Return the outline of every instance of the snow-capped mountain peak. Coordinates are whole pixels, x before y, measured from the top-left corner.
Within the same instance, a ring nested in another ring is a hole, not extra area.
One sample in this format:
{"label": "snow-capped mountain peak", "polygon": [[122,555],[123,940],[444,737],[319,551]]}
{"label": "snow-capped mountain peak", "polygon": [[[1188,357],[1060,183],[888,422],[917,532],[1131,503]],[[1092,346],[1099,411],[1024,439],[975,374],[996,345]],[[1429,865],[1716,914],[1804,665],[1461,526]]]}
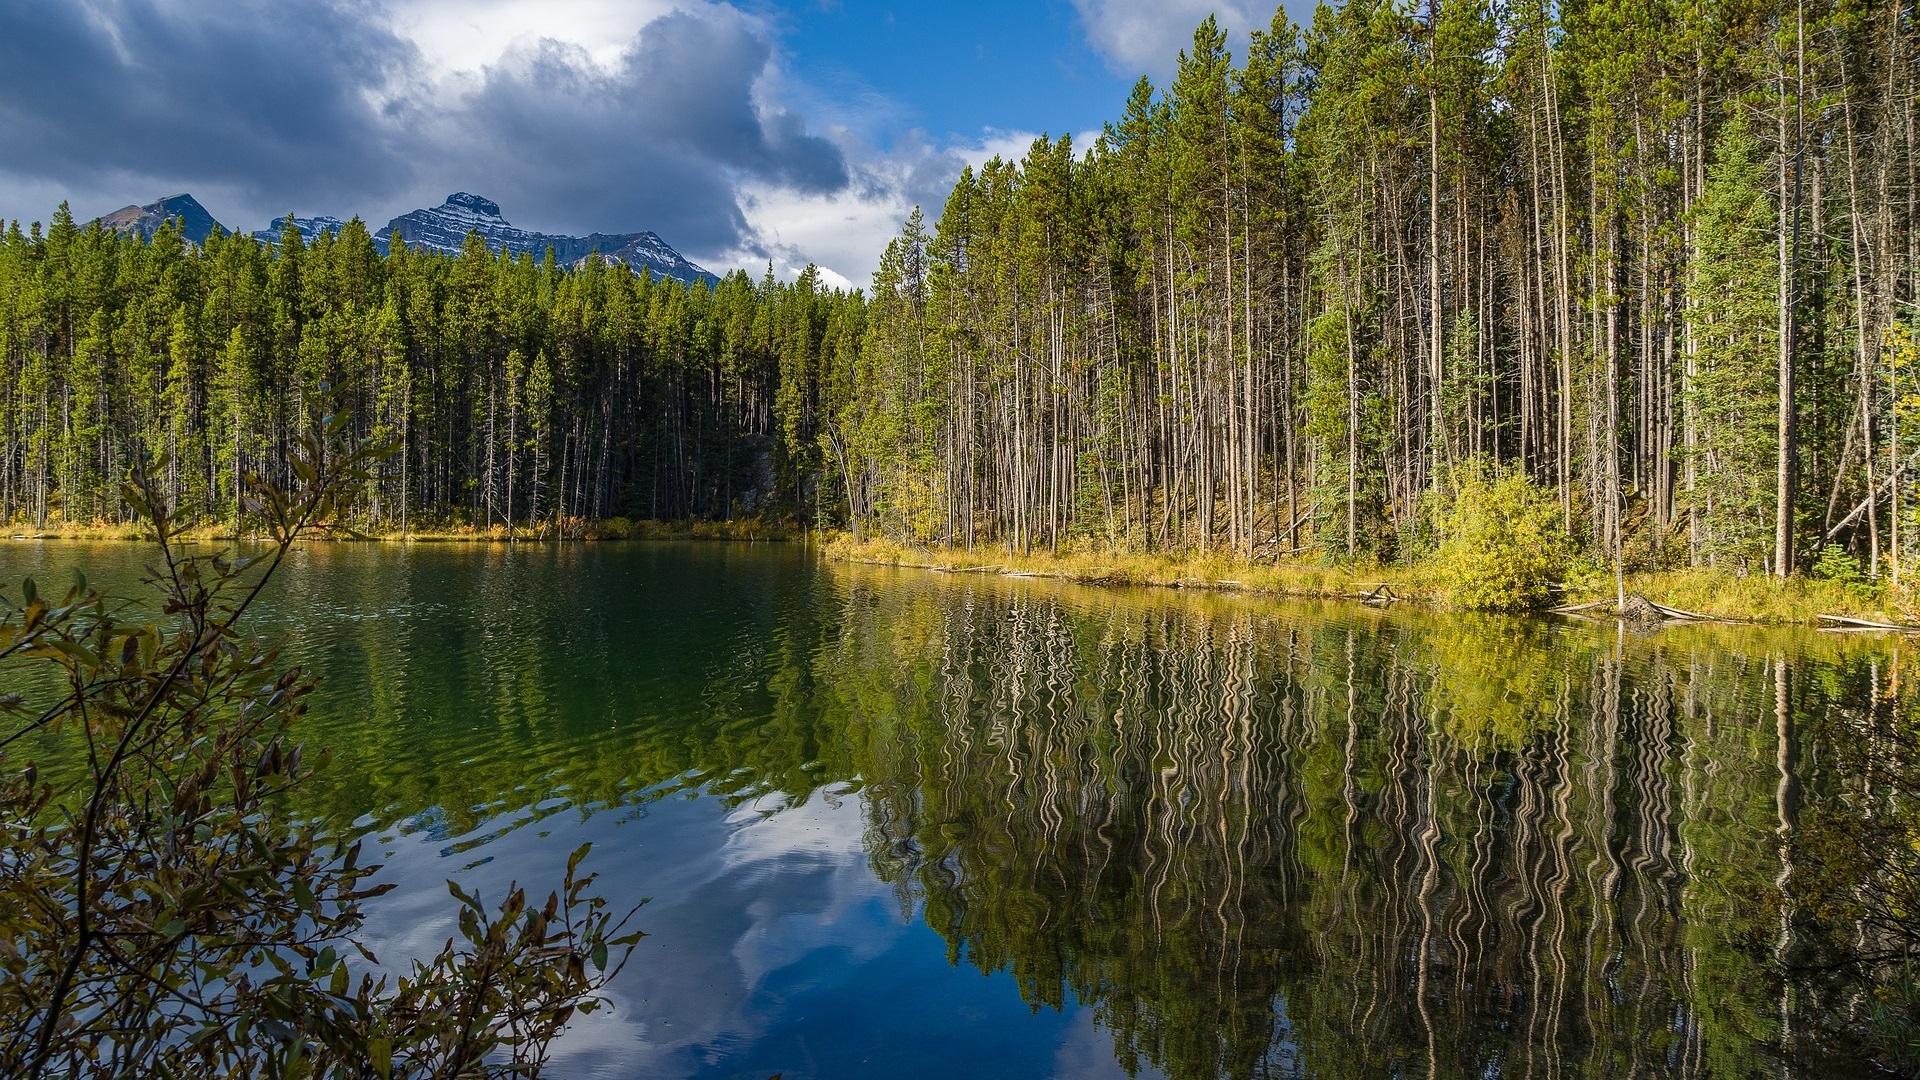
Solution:
{"label": "snow-capped mountain peak", "polygon": [[478,218],[498,220],[505,225],[498,204],[488,199],[465,192],[456,192],[446,198],[442,209],[453,208],[469,210]]}
{"label": "snow-capped mountain peak", "polygon": [[595,253],[637,271],[645,268],[655,275],[687,282],[717,282],[717,276],[687,260],[654,233],[567,235],[541,233],[517,228],[505,219],[497,202],[466,192],[455,192],[438,207],[419,209],[397,217],[375,235],[377,240],[391,244],[396,238],[413,248],[451,253],[461,252],[469,232],[478,233],[491,250],[542,258],[550,248],[561,265],[576,266]]}
{"label": "snow-capped mountain peak", "polygon": [[[300,233],[304,242],[311,243],[317,240],[321,235],[329,233],[337,235],[345,226],[346,222],[336,217],[321,215],[312,217],[292,217],[294,226]],[[262,243],[277,244],[280,240],[286,218],[265,229],[255,231],[252,235]],[[384,255],[384,243],[381,248]]]}

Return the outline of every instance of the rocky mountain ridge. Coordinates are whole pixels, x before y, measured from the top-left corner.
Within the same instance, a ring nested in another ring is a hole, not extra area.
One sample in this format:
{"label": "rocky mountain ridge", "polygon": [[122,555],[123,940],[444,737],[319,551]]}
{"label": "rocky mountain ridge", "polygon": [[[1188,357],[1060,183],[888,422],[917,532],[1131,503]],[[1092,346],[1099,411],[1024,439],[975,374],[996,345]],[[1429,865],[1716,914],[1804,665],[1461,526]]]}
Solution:
{"label": "rocky mountain ridge", "polygon": [[[290,215],[291,219],[305,242],[310,243],[316,240],[323,234],[337,234],[345,227],[346,221],[330,216],[299,217]],[[264,229],[254,231],[251,235],[263,243],[278,243],[287,220],[283,218]],[[387,252],[387,246],[384,241],[377,241],[376,246],[384,256]]]}
{"label": "rocky mountain ridge", "polygon": [[162,198],[144,206],[130,205],[100,218],[102,224],[118,233],[136,233],[148,239],[169,219],[179,219],[182,237],[196,244],[204,244],[214,229],[222,227],[191,194],[181,193]]}
{"label": "rocky mountain ridge", "polygon": [[593,253],[623,264],[636,272],[647,268],[655,275],[683,281],[718,282],[718,277],[687,260],[653,232],[617,234],[595,233],[579,237],[522,230],[507,221],[494,201],[465,192],[455,192],[437,208],[419,209],[397,217],[376,234],[376,240],[391,243],[396,236],[414,248],[458,254],[470,231],[479,233],[492,249],[542,258],[550,247],[560,265],[577,266]]}
{"label": "rocky mountain ridge", "polygon": [[[478,233],[492,251],[543,257],[550,248],[561,265],[576,268],[594,253],[638,271],[689,283],[717,284],[718,276],[688,260],[654,232],[594,233],[584,236],[539,233],[515,227],[502,216],[499,204],[478,195],[456,191],[438,207],[417,209],[396,217],[372,236],[376,248],[384,255],[395,236],[414,249],[456,254],[463,249],[469,232]],[[130,205],[98,219],[114,232],[132,232],[148,238],[168,219],[178,220],[183,238],[203,245],[215,228],[224,228],[190,195],[182,192],[143,206]],[[292,222],[307,242],[344,229],[346,222],[331,216],[295,217]],[[251,234],[264,243],[278,243],[285,223],[285,218]]]}

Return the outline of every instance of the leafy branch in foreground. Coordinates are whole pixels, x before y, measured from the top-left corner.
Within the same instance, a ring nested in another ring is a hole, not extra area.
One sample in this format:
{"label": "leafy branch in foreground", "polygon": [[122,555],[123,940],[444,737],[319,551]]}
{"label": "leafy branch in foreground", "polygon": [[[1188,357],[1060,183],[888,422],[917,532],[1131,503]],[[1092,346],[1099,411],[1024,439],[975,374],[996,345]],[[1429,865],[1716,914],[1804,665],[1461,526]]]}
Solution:
{"label": "leafy branch in foreground", "polygon": [[[291,737],[316,680],[282,661],[279,648],[244,636],[239,625],[296,541],[331,526],[386,451],[368,444],[342,449],[345,415],[334,414],[295,450],[287,489],[249,476],[247,508],[271,539],[258,556],[188,555],[174,532],[189,516],[164,495],[159,462],[136,465],[121,495],[150,528],[160,557],[145,581],[160,601],[157,621],[137,621],[80,577],[56,600],[28,581],[0,605],[0,686],[0,714],[12,720],[0,738],[0,935],[0,1073],[9,1076],[469,1077],[537,1074],[553,1040],[576,1012],[590,1012],[638,939],[578,871],[586,846],[572,854],[561,889],[536,906],[517,885],[496,909],[448,883],[460,906],[460,938],[392,978],[357,939],[365,901],[384,892],[356,842],[289,813],[286,796],[312,775],[314,765]],[[9,760],[29,734],[58,740],[64,754],[47,765]]]}

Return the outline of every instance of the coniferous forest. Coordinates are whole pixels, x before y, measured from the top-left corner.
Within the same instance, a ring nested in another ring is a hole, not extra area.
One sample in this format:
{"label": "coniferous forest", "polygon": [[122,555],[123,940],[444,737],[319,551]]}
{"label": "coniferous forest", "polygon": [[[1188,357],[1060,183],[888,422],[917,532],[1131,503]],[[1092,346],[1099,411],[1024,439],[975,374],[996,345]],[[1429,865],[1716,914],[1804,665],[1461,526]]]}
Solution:
{"label": "coniferous forest", "polygon": [[1236,57],[1211,19],[1198,29],[1168,88],[1142,81],[1092,147],[1044,137],[1021,159],[964,171],[935,221],[913,214],[863,294],[733,275],[714,289],[491,255],[475,237],[461,256],[378,255],[358,224],[312,245],[217,236],[201,251],[165,230],[148,242],[78,226],[67,215],[0,241],[0,510],[9,520],[116,520],[118,478],[141,447],[167,452],[168,484],[213,521],[233,514],[238,476],[272,469],[312,413],[343,400],[364,435],[396,443],[357,511],[376,528],[631,518],[781,517],[929,544],[1408,559],[1431,549],[1435,505],[1463,475],[1518,469],[1557,504],[1564,527],[1599,562],[1789,574],[1839,544],[1878,577],[1920,547],[1914,464],[1920,453],[1914,305],[1920,284],[1916,11],[1905,0],[1690,4],[1621,0],[1563,4],[1353,0],[1299,28],[1282,13]]}
{"label": "coniferous forest", "polygon": [[364,524],[385,530],[460,524],[529,526],[624,516],[664,520],[815,511],[817,400],[824,362],[857,349],[864,322],[861,297],[823,291],[811,270],[789,285],[734,275],[711,289],[633,275],[622,265],[598,262],[576,271],[490,252],[477,235],[453,258],[402,248],[383,258],[358,220],[310,245],[289,225],[278,245],[216,234],[201,250],[164,227],[149,241],[74,224],[64,207],[45,231],[12,229],[0,245],[0,336],[5,343],[4,469],[0,471],[0,511],[9,520],[122,520],[130,514],[116,494],[130,462],[143,450],[165,455],[167,494],[218,523],[231,518],[248,472],[272,479],[318,416],[347,408],[357,436],[394,447],[357,506]]}

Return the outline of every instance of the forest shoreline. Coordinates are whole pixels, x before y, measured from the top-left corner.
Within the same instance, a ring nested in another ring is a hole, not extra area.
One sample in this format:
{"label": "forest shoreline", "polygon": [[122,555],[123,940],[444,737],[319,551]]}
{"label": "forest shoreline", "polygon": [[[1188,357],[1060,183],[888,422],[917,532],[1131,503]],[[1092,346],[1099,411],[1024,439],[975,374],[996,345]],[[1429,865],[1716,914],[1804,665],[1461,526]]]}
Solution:
{"label": "forest shoreline", "polygon": [[[1413,603],[1440,609],[1450,608],[1446,579],[1437,567],[1362,565],[1350,569],[1313,563],[1252,561],[1218,554],[1162,554],[1077,551],[1015,555],[1000,551],[900,544],[891,540],[854,541],[846,532],[809,533],[792,525],[760,521],[666,522],[614,520],[571,527],[567,536],[471,526],[392,532],[354,532],[310,539],[316,543],[527,544],[622,542],[811,543],[830,561],[946,573],[1048,579],[1101,587],[1186,589],[1285,598]],[[1699,567],[1671,571],[1629,573],[1626,592],[1711,620],[1779,626],[1819,627],[1823,614],[1893,624],[1916,624],[1913,588],[1894,590],[1796,576],[1785,581],[1758,575],[1739,577]],[[95,543],[151,542],[132,526],[62,524],[38,530],[0,531],[0,541]],[[1559,602],[1570,607],[1613,598],[1613,577],[1591,572],[1571,575]],[[190,527],[178,535],[190,542],[231,542],[236,538],[229,525]]]}
{"label": "forest shoreline", "polygon": [[[1216,555],[1124,554],[1082,552],[1011,555],[1004,552],[902,545],[888,540],[853,541],[846,533],[825,538],[822,549],[828,560],[945,573],[1052,579],[1093,586],[1193,589],[1272,597],[1410,602],[1441,609],[1449,608],[1446,584],[1436,567],[1362,565],[1351,570],[1308,563],[1259,562]],[[1661,605],[1696,614],[1705,620],[1780,626],[1818,627],[1824,614],[1882,623],[1914,624],[1907,601],[1912,591],[1864,590],[1839,582],[1797,577],[1784,581],[1758,575],[1741,578],[1704,569],[1628,574],[1625,589]],[[1611,575],[1591,575],[1570,580],[1561,603],[1569,607],[1613,598],[1615,586]]]}
{"label": "forest shoreline", "polygon": [[[595,523],[569,523],[563,536],[556,534],[551,525],[542,530],[496,526],[484,529],[472,526],[391,531],[355,530],[303,538],[308,543],[534,543],[632,541],[680,541],[758,543],[786,543],[804,539],[804,533],[791,525],[754,520],[718,521],[629,521],[614,519]],[[80,524],[62,524],[34,529],[0,530],[0,542],[151,542],[152,537],[133,526]],[[264,541],[264,536],[237,536],[230,524],[190,526],[175,534],[188,542]]]}

